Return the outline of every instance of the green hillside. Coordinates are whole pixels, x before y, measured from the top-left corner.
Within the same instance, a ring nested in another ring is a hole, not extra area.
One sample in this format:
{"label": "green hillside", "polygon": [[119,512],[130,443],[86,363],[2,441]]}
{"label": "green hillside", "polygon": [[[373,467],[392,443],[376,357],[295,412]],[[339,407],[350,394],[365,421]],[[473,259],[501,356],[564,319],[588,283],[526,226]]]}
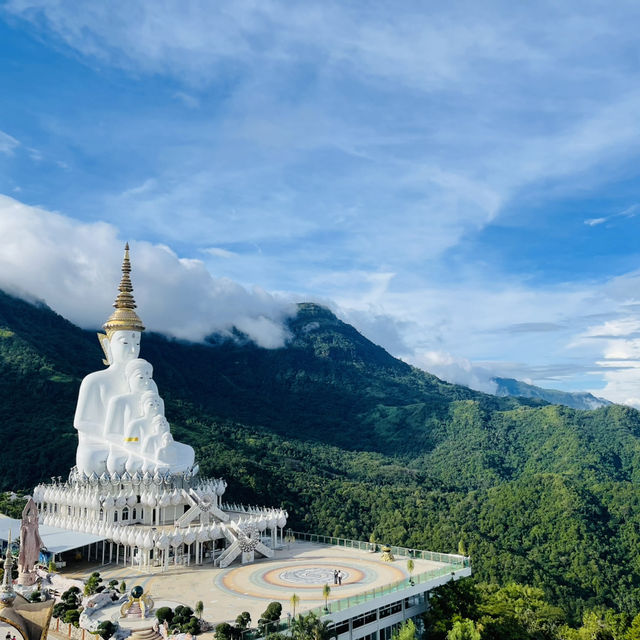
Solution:
{"label": "green hillside", "polygon": [[[291,339],[285,348],[265,351],[244,340],[213,340],[200,346],[145,334],[140,355],[151,361],[175,437],[194,445],[204,473],[228,478],[227,499],[281,505],[289,510],[292,527],[328,534],[368,539],[371,533],[385,542],[455,552],[461,539],[473,559],[476,576],[498,584],[514,580],[543,587],[547,600],[562,605],[570,616],[578,616],[584,608],[603,606],[635,614],[640,610],[640,476],[640,413],[614,404],[594,411],[579,411],[531,400],[493,397],[443,382],[396,359],[323,308],[304,303],[290,323]],[[80,378],[100,366],[102,355],[94,333],[82,331],[48,309],[0,293],[0,460],[3,470],[0,489],[28,488],[52,475],[66,475],[74,460],[76,438],[72,423]]]}

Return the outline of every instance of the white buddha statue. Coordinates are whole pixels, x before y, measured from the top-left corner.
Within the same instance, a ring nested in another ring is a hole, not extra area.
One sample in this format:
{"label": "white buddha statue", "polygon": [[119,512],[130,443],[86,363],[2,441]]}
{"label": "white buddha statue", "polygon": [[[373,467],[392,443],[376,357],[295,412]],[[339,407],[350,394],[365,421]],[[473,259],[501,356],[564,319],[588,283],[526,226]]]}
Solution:
{"label": "white buddha statue", "polygon": [[[104,326],[107,335],[97,334],[106,357],[107,369],[89,374],[81,383],[73,426],[78,430],[79,441],[76,458],[78,472],[88,475],[95,473],[99,476],[106,470],[122,472],[131,456],[131,468],[141,468],[145,466],[151,471],[168,468],[166,464],[157,464],[154,455],[152,464],[145,464],[146,458],[142,454],[142,441],[155,430],[148,419],[137,424],[138,435],[126,435],[131,423],[145,417],[142,397],[151,394],[155,397],[153,412],[164,420],[164,404],[157,393],[157,387],[152,378],[153,369],[147,361],[138,358],[140,347],[140,337],[144,327],[135,310],[136,306],[132,293],[130,274],[129,248],[126,244],[119,293],[114,304],[115,310]],[[191,447],[175,442],[174,462],[168,466],[171,472],[186,471],[194,462],[194,453]],[[123,439],[138,437],[136,441]]]}

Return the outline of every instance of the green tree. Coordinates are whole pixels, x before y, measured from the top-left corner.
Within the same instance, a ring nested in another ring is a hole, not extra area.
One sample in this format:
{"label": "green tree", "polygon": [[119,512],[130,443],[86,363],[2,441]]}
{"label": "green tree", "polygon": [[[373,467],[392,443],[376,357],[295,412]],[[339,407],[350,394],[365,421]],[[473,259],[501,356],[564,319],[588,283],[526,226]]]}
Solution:
{"label": "green tree", "polygon": [[276,624],[280,619],[282,611],[282,605],[276,601],[272,601],[267,607],[258,621],[258,627],[260,635],[265,635],[276,627]]}
{"label": "green tree", "polygon": [[126,592],[127,588],[126,582],[123,580],[120,584],[119,591],[123,594]]}
{"label": "green tree", "polygon": [[561,609],[546,603],[543,590],[525,585],[512,583],[501,588],[493,586],[483,586],[481,591],[483,599],[480,609],[482,616],[480,620],[487,634],[492,634],[498,637],[512,633],[528,634],[534,637],[555,638],[564,619],[564,615]]}
{"label": "green tree", "polygon": [[200,620],[202,617],[204,606],[203,601],[200,600],[196,602],[194,610],[195,613],[198,617]]}
{"label": "green tree", "polygon": [[407,561],[407,568],[409,575],[409,579],[412,586],[413,582],[412,575],[415,568],[415,564],[413,559],[409,558]]}
{"label": "green tree", "polygon": [[174,614],[173,610],[169,607],[165,606],[166,607],[161,607],[157,609],[155,615],[161,625],[165,620],[166,620],[169,625],[173,621]]}
{"label": "green tree", "polygon": [[99,572],[93,572],[90,576],[85,585],[84,590],[84,595],[91,595],[97,592],[99,588],[102,581]]}
{"label": "green tree", "polygon": [[481,635],[473,621],[468,619],[463,619],[454,621],[453,627],[448,632],[446,636],[447,640],[481,640]]}
{"label": "green tree", "polygon": [[235,621],[237,628],[241,630],[245,630],[250,626],[251,622],[251,616],[249,612],[245,611],[238,615]]}
{"label": "green tree", "polygon": [[107,640],[113,636],[117,632],[118,626],[111,621],[106,620],[99,623],[97,630],[102,639]]}
{"label": "green tree", "polygon": [[215,628],[215,640],[232,640],[232,626],[226,622],[218,624]]}
{"label": "green tree", "polygon": [[62,593],[61,600],[64,604],[67,610],[77,609],[80,604],[81,599],[79,593],[80,595],[80,589],[74,586]]}
{"label": "green tree", "polygon": [[450,581],[431,592],[430,608],[424,615],[424,620],[427,636],[431,640],[445,640],[448,630],[452,627],[454,618],[466,619],[477,619],[479,614],[478,609],[480,602],[480,595],[472,578],[466,578],[456,581]]}
{"label": "green tree", "polygon": [[417,636],[417,631],[413,620],[410,619],[401,625],[399,629],[393,633],[392,640],[416,640]]}
{"label": "green tree", "polygon": [[331,637],[329,629],[329,622],[320,620],[312,611],[305,615],[301,614],[296,618],[292,619],[290,631],[291,637],[295,640],[327,640]]}
{"label": "green tree", "polygon": [[323,597],[325,601],[325,606],[324,608],[325,612],[328,612],[328,598],[330,594],[331,590],[330,586],[326,583],[323,587],[322,592]]}
{"label": "green tree", "polygon": [[300,600],[299,596],[295,593],[291,595],[290,599],[290,603],[292,607],[292,617],[295,618],[296,607]]}
{"label": "green tree", "polygon": [[79,623],[80,611],[76,609],[70,609],[65,612],[63,619],[64,622],[72,624],[76,627],[79,627]]}
{"label": "green tree", "polygon": [[634,617],[628,630],[627,631],[625,640],[640,640],[640,613],[635,617]]}

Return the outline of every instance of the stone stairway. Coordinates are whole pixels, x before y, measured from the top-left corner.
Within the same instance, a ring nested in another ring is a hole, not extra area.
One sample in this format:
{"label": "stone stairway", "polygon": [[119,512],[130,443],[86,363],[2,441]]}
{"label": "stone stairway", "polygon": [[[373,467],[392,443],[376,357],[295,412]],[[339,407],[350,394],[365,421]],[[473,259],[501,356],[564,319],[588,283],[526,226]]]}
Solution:
{"label": "stone stairway", "polygon": [[135,630],[129,638],[131,640],[162,640],[163,636],[152,628],[147,628],[145,629],[141,629]]}

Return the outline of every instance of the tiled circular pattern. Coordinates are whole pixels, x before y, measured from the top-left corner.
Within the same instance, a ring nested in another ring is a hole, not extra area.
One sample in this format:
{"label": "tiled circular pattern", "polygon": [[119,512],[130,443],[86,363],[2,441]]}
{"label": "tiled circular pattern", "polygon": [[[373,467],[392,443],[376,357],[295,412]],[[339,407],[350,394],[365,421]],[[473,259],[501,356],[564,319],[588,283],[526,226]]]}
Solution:
{"label": "tiled circular pattern", "polygon": [[[397,568],[385,563],[352,560],[340,561],[329,564],[312,560],[282,563],[264,563],[235,567],[217,576],[215,583],[218,588],[241,597],[253,597],[275,600],[286,600],[295,591],[303,601],[322,601],[322,587],[327,583],[331,589],[330,599],[345,597],[361,593],[377,583],[389,583],[403,578],[405,574]],[[337,569],[343,572],[342,585],[334,585],[333,572]]]}
{"label": "tiled circular pattern", "polygon": [[[296,585],[307,586],[315,586],[334,583],[334,569],[326,567],[319,567],[305,567],[290,569],[282,572],[278,575],[279,580]],[[348,581],[350,575],[348,571],[342,570],[344,584]]]}
{"label": "tiled circular pattern", "polygon": [[365,584],[376,579],[376,574],[370,570],[361,570],[353,566],[346,566],[342,564],[334,566],[315,564],[300,564],[285,570],[281,567],[267,571],[262,572],[256,582],[257,575],[253,573],[252,582],[266,584],[278,587],[284,587],[289,589],[293,586],[302,589],[316,589],[326,584],[338,588],[334,583],[333,573],[335,569],[341,569],[343,576],[342,587],[355,584]]}

